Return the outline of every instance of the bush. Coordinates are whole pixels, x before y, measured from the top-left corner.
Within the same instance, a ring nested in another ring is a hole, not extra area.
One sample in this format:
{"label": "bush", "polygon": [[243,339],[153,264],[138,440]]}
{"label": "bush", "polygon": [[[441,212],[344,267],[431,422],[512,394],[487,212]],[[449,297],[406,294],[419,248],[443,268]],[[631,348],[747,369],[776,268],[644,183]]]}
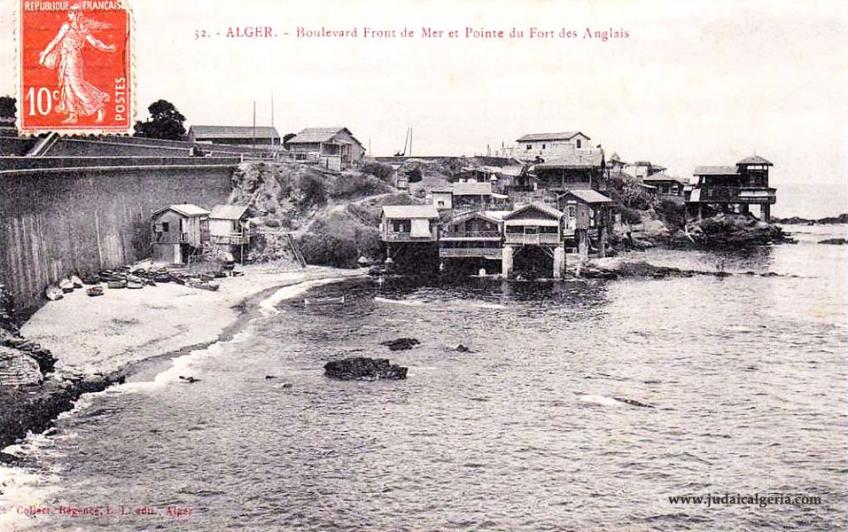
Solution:
{"label": "bush", "polygon": [[621,215],[622,223],[633,225],[642,223],[642,221],[640,213],[637,210],[622,206],[618,206],[617,210]]}
{"label": "bush", "polygon": [[668,199],[663,199],[655,209],[660,218],[668,225],[678,228],[684,228],[686,223],[686,210],[685,205]]}
{"label": "bush", "polygon": [[360,169],[363,173],[372,175],[385,182],[389,182],[395,172],[394,168],[390,165],[374,161],[366,161],[361,164]]}
{"label": "bush", "polygon": [[371,175],[365,174],[342,174],[337,178],[330,191],[330,196],[334,198],[349,198],[371,196],[392,191],[392,188],[384,182]]}
{"label": "bush", "polygon": [[358,259],[358,251],[355,242],[326,233],[311,233],[303,236],[298,243],[303,256],[309,264],[324,265],[338,267],[355,267]]}
{"label": "bush", "polygon": [[303,205],[317,205],[326,202],[327,196],[326,187],[321,179],[311,174],[303,174],[298,177],[298,187],[301,195],[299,203]]}
{"label": "bush", "polygon": [[417,183],[423,180],[423,175],[420,168],[414,168],[406,174],[409,183]]}

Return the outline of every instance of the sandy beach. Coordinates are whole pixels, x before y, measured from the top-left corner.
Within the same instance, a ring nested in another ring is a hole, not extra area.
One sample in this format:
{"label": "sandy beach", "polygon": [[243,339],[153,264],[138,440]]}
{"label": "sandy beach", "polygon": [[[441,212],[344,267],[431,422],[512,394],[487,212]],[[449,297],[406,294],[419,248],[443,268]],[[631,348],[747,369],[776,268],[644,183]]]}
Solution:
{"label": "sandy beach", "polygon": [[242,312],[242,305],[252,297],[274,288],[318,280],[362,275],[362,271],[317,267],[286,270],[266,265],[243,267],[244,275],[220,280],[220,290],[213,292],[170,283],[138,290],[107,290],[103,297],[89,298],[82,289],[66,295],[64,299],[47,304],[32,316],[21,330],[25,336],[51,350],[59,360],[57,368],[87,373],[99,372],[110,373],[131,364],[194,346],[217,341],[226,330],[236,324]]}

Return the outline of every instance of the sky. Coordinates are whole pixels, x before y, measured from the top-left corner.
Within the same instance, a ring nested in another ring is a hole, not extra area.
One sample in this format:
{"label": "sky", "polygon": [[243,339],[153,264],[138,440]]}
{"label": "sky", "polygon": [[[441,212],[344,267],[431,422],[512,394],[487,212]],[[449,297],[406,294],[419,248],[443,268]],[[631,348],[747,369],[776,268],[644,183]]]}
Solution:
{"label": "sky", "polygon": [[[390,2],[362,0],[295,2],[283,0],[137,0],[133,1],[137,119],[146,119],[146,106],[160,97],[175,103],[191,124],[251,125],[254,100],[260,125],[271,123],[271,96],[274,100],[274,123],[282,134],[314,126],[347,126],[376,155],[390,155],[403,148],[407,127],[414,128],[414,155],[472,155],[494,150],[530,132],[581,131],[625,160],[650,160],[668,167],[670,173],[688,178],[697,164],[731,164],[753,152],[774,161],[773,180],[777,185],[823,184],[846,185],[848,173],[848,8],[835,1],[616,1],[474,0]],[[0,94],[16,93],[15,0],[0,0]],[[358,29],[358,38],[297,38],[298,26],[310,30]],[[276,37],[256,39],[224,37],[231,27],[270,26]],[[525,39],[465,38],[465,27],[481,30],[524,30]],[[375,30],[414,30],[414,38],[362,37],[365,26]],[[572,30],[578,38],[529,38],[529,28],[546,31]],[[628,38],[583,39],[586,28],[628,33]],[[422,27],[459,31],[459,38],[422,38]],[[197,30],[213,36],[196,40]]]}

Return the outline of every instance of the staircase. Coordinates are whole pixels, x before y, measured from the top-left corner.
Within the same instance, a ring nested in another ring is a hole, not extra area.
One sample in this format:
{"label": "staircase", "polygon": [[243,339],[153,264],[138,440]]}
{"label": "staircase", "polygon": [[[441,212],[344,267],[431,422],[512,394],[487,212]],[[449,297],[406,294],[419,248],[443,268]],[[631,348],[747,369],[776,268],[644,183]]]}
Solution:
{"label": "staircase", "polygon": [[302,268],[306,268],[307,263],[294,238],[291,233],[287,233],[286,236],[288,244],[292,252],[295,259]]}
{"label": "staircase", "polygon": [[49,151],[58,141],[60,137],[57,132],[52,132],[40,139],[29,151],[26,155],[26,157],[44,157]]}

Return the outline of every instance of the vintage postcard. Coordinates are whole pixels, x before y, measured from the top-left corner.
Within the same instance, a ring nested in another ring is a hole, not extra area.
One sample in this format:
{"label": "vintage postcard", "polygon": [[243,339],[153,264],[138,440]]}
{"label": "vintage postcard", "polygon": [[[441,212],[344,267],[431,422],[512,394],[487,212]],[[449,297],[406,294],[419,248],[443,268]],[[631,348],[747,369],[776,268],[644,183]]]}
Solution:
{"label": "vintage postcard", "polygon": [[837,1],[495,0],[320,0],[0,0],[0,531],[443,530],[526,531],[845,530],[848,519],[848,71],[848,9]]}

